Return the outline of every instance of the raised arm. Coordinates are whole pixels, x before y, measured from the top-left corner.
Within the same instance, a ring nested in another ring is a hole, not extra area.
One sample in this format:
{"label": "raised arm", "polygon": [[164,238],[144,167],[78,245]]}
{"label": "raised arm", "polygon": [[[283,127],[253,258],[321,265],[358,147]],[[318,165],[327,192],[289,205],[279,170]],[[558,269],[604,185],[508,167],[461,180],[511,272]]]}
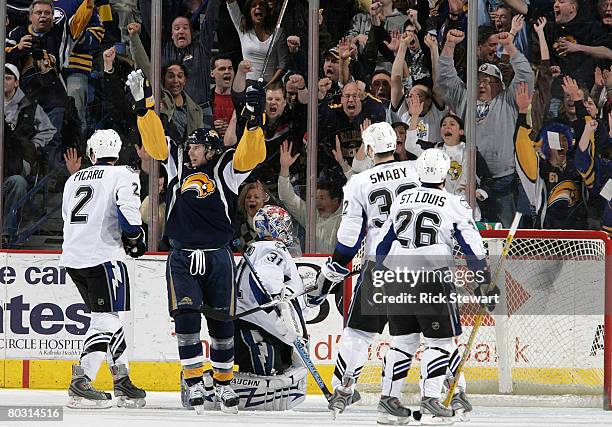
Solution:
{"label": "raised arm", "polygon": [[240,26],[243,16],[239,6],[235,0],[227,0],[227,8],[231,19],[234,26],[236,30],[240,32]]}

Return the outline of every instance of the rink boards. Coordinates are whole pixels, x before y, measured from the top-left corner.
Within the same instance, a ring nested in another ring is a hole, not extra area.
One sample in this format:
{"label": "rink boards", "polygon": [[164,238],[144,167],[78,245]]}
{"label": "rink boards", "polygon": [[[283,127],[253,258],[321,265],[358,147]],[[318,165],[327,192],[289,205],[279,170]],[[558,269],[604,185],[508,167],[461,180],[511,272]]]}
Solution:
{"label": "rink boards", "polygon": [[[89,320],[86,308],[68,275],[58,267],[59,253],[0,253],[0,312],[2,316],[0,335],[0,387],[64,389],[69,385],[71,364],[78,359]],[[125,334],[130,352],[132,377],[137,384],[150,391],[174,391],[179,389],[179,363],[173,324],[167,310],[164,255],[149,255],[139,259],[126,261],[130,276],[132,310],[125,315]],[[593,370],[601,370],[603,359],[603,331],[600,321],[585,316],[581,321],[587,323],[588,334],[584,334],[586,354],[578,356],[585,362],[583,369],[575,370],[576,347],[556,348],[556,352],[562,353],[556,366],[539,366],[530,349],[540,347],[552,338],[544,332],[530,331],[529,337],[514,336],[516,362],[514,369],[535,378],[561,385],[578,375],[591,375]],[[341,316],[331,300],[307,315],[311,357],[326,380],[330,380],[343,324]],[[477,339],[471,356],[472,362],[466,372],[468,379],[480,379],[495,380],[497,375],[495,343]],[[325,257],[304,257],[299,260],[300,270],[309,281],[313,280]],[[107,369],[101,369],[95,384],[107,389],[113,385]],[[383,345],[371,350],[372,359],[382,356]],[[209,342],[204,325],[202,337],[206,356]],[[319,391],[312,380],[309,384],[309,392],[315,393]],[[408,381],[416,381],[419,373],[413,369]],[[484,331],[493,326],[483,326],[483,337],[491,336]]]}

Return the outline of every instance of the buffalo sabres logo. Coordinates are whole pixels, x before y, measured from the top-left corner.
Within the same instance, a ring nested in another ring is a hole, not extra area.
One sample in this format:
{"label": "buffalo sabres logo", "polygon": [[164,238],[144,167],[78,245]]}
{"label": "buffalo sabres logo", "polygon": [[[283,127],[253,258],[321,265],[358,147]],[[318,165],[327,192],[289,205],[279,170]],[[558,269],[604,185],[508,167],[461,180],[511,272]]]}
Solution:
{"label": "buffalo sabres logo", "polygon": [[181,193],[191,190],[197,193],[197,198],[202,199],[213,193],[215,190],[215,183],[205,173],[200,172],[189,175],[184,181],[181,186]]}
{"label": "buffalo sabres logo", "polygon": [[450,167],[448,172],[451,177],[451,180],[455,181],[461,176],[462,172],[462,165],[457,162],[456,160],[452,160],[451,163]]}
{"label": "buffalo sabres logo", "polygon": [[576,184],[572,181],[567,180],[561,182],[554,187],[551,191],[548,200],[548,206],[551,206],[556,203],[561,202],[565,202],[569,208],[573,206],[579,201],[580,192]]}

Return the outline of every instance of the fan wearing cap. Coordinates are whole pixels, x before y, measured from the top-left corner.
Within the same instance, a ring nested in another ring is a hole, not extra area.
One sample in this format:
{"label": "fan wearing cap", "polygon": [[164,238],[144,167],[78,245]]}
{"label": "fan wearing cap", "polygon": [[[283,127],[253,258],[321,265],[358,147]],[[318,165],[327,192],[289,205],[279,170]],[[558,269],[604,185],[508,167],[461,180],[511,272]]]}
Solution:
{"label": "fan wearing cap", "polygon": [[55,2],[51,0],[33,0],[30,5],[29,12],[30,25],[22,25],[15,28],[8,34],[5,45],[6,61],[15,64],[21,73],[20,80],[22,91],[42,107],[57,131],[50,142],[45,147],[49,168],[53,169],[62,163],[62,128],[67,99],[66,87],[60,73],[68,63],[69,56],[76,42],[80,38],[92,16],[95,0],[82,0],[73,15],[69,16],[60,9],[55,9]]}
{"label": "fan wearing cap", "polygon": [[[493,216],[486,221],[502,222],[504,226],[509,227],[515,212],[515,187],[514,128],[518,115],[514,90],[520,82],[527,82],[530,91],[533,91],[534,75],[528,60],[514,46],[511,35],[507,33],[500,33],[498,39],[510,56],[510,63],[516,75],[508,87],[503,84],[501,71],[492,64],[485,63],[480,66],[478,72],[478,86],[476,112],[476,145],[488,165],[493,177],[490,188],[489,195],[493,208]],[[468,101],[466,85],[458,76],[454,66],[453,54],[456,46],[464,40],[465,36],[463,32],[458,30],[450,30],[446,42],[440,54],[437,83],[449,107],[460,117],[465,117],[468,106]]]}
{"label": "fan wearing cap", "polygon": [[516,98],[519,109],[519,114],[516,126],[515,139],[517,171],[535,215],[535,223],[533,228],[562,229],[587,229],[586,219],[587,215],[584,196],[585,190],[583,180],[574,164],[574,133],[571,127],[561,123],[554,122],[546,124],[541,128],[538,139],[534,141],[530,138],[531,128],[527,123],[527,114],[531,99],[525,84],[517,87]]}
{"label": "fan wearing cap", "polygon": [[337,47],[333,47],[325,52],[323,56],[323,76],[318,83],[318,98],[320,102],[339,102],[341,96],[342,88],[339,83],[340,75],[340,58]]}
{"label": "fan wearing cap", "polygon": [[25,178],[32,172],[38,157],[38,152],[49,143],[56,131],[54,127],[40,105],[30,100],[19,87],[19,81],[20,73],[15,65],[7,63],[5,67],[4,80],[4,167],[4,219],[3,228],[4,242],[8,243],[16,233],[20,218],[20,212],[14,211],[13,205],[27,193],[28,184]]}

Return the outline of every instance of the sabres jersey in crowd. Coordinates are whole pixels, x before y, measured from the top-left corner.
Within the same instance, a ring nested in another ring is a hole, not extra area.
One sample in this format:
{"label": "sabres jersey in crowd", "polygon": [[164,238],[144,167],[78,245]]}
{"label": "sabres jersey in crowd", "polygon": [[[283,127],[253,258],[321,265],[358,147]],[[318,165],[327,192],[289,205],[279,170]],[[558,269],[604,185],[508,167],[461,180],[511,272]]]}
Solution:
{"label": "sabres jersey in crowd", "polygon": [[472,217],[472,210],[462,196],[454,195],[443,189],[421,187],[404,191],[392,204],[388,218],[380,231],[382,238],[376,249],[377,262],[390,269],[401,268],[409,268],[430,270],[444,268],[452,268],[454,264],[453,250],[456,242],[466,256],[468,267],[473,271],[480,271],[486,268],[485,250],[481,236]]}
{"label": "sabres jersey in crowd", "polygon": [[[566,160],[564,166],[555,166],[541,157],[537,150],[539,142],[535,142],[530,139],[531,128],[527,124],[525,114],[519,114],[515,135],[515,151],[517,170],[523,186],[532,206],[534,206],[539,217],[538,227],[550,229],[581,229],[586,227],[586,208],[583,195],[583,186],[582,179],[574,165],[573,150],[565,150]],[[568,146],[572,144],[572,140],[568,140]]]}
{"label": "sabres jersey in crowd", "polygon": [[194,168],[183,165],[185,154],[173,141],[169,142],[169,154],[167,169],[169,183],[166,198],[167,213],[165,233],[173,245],[188,249],[217,249],[228,245],[234,234],[233,220],[236,216],[239,187],[255,167],[264,160],[266,155],[264,135],[260,127],[253,130],[245,130],[236,148],[230,148],[200,167]]}
{"label": "sabres jersey in crowd", "polygon": [[[273,297],[280,294],[284,287],[286,296],[304,291],[304,287],[296,265],[286,247],[281,241],[258,241],[251,244],[247,251],[247,255],[269,294]],[[246,311],[270,301],[258,285],[249,266],[243,260],[238,267],[238,284],[239,288],[237,301],[238,313]],[[278,330],[283,331],[284,326],[275,311],[269,312],[262,310],[244,317],[245,320],[260,327],[265,331],[283,341],[283,334]],[[305,308],[304,297],[296,297],[293,307],[297,304],[301,311]],[[291,345],[291,341],[285,343]]]}
{"label": "sabres jersey in crowd", "polygon": [[81,37],[92,16],[94,9],[87,7],[87,0],[81,0],[72,14],[68,14],[60,9],[54,10],[53,25],[50,31],[43,33],[37,33],[32,29],[32,25],[15,27],[8,35],[6,41],[6,61],[17,65],[22,74],[22,78],[31,74],[38,73],[33,63],[32,55],[22,55],[17,46],[23,36],[30,35],[37,39],[44,54],[43,59],[56,69],[61,70],[68,66],[68,59],[76,41]]}
{"label": "sabres jersey in crowd", "polygon": [[128,166],[114,166],[106,164],[98,164],[77,172],[69,177],[64,187],[62,208],[63,230],[64,238],[60,260],[60,265],[75,268],[83,268],[95,266],[108,261],[124,260],[126,256],[121,238],[123,230],[131,235],[138,231],[141,225],[140,203],[140,182],[138,172]]}
{"label": "sabres jersey in crowd", "polygon": [[420,185],[416,171],[416,161],[407,161],[397,162],[393,160],[379,164],[368,170],[353,176],[344,187],[344,197],[341,222],[337,234],[337,242],[334,253],[334,260],[344,265],[356,254],[360,247],[362,240],[367,233],[365,251],[366,258],[374,254],[375,246],[380,238],[380,230],[387,218],[392,204],[399,194],[408,189],[414,188]]}
{"label": "sabres jersey in crowd", "polygon": [[[108,30],[112,24],[112,10],[108,0],[96,0],[96,7],[84,32],[75,43],[69,57],[69,63],[67,67],[67,72],[76,72],[85,74],[89,74],[92,70],[93,58],[92,54],[99,46]],[[80,6],[81,0],[54,0],[54,14],[56,18],[63,14],[69,17],[73,16]]]}
{"label": "sabres jersey in crowd", "polygon": [[[582,176],[587,187],[593,194],[600,194],[606,185],[612,186],[612,160],[605,159],[596,153],[596,146],[595,141],[591,137],[587,149],[583,151],[578,148],[575,151],[575,161],[576,167]],[[606,232],[612,237],[612,199],[608,200],[604,200],[604,208],[602,220],[602,230]]]}

